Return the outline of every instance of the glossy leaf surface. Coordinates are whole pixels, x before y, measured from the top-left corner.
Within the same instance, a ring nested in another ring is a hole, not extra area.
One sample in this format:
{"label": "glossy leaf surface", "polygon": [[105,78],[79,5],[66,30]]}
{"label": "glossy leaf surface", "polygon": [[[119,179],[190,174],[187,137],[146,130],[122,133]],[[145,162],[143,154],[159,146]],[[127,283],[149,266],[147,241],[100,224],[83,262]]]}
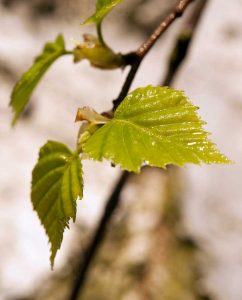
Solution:
{"label": "glossy leaf surface", "polygon": [[148,87],[138,89],[129,94],[119,106],[116,111],[113,119],[95,132],[83,146],[84,152],[92,159],[101,161],[103,159],[111,160],[114,164],[119,165],[126,170],[138,173],[143,164],[165,168],[169,164],[180,166],[190,163],[198,164],[203,163],[211,164],[212,163],[228,163],[230,162],[224,155],[220,153],[215,144],[208,139],[208,133],[204,131],[203,127],[204,123],[197,114],[197,109],[188,99],[182,91],[166,88],[148,86]]}
{"label": "glossy leaf surface", "polygon": [[58,58],[62,55],[66,53],[65,48],[63,37],[59,35],[54,42],[50,42],[45,45],[43,52],[40,56],[37,57],[32,67],[25,73],[23,75],[20,79],[15,86],[11,95],[11,99],[10,106],[12,107],[14,114],[13,123],[15,123],[17,119],[22,112],[29,101],[31,95],[38,83],[42,77],[48,69],[55,61]]}
{"label": "glossy leaf surface", "polygon": [[53,266],[56,254],[61,245],[65,228],[69,226],[70,218],[75,222],[76,212],[76,203],[77,199],[81,199],[83,195],[83,190],[82,167],[80,159],[77,154],[71,152],[64,144],[52,141],[49,141],[40,149],[38,162],[32,173],[32,186],[31,197],[34,209],[37,213],[43,226],[49,238],[51,245],[51,265]]}

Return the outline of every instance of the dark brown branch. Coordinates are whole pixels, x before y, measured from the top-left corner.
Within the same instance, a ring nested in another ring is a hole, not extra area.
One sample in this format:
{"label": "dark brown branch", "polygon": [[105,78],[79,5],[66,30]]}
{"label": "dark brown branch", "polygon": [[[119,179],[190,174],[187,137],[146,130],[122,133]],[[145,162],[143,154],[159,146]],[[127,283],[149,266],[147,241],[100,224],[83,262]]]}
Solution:
{"label": "dark brown branch", "polygon": [[188,55],[189,50],[195,34],[196,32],[195,28],[197,28],[203,12],[209,0],[199,0],[193,10],[184,24],[183,23],[182,29],[179,34],[172,52],[171,53],[168,65],[168,69],[165,77],[162,84],[164,86],[169,86],[172,84],[173,80],[176,76],[176,74],[181,67],[185,60]]}
{"label": "dark brown branch", "polygon": [[128,93],[135,77],[138,70],[142,61],[141,59],[140,59],[136,56],[129,72],[126,79],[121,91],[117,99],[113,101],[113,111],[117,110],[116,109],[126,96]]}
{"label": "dark brown branch", "polygon": [[151,35],[146,42],[144,42],[141,46],[136,52],[138,56],[144,58],[157,41],[159,38],[169,27],[177,18],[181,17],[186,9],[194,0],[180,0],[176,6],[169,15],[164,18],[164,19],[158,26]]}
{"label": "dark brown branch", "polygon": [[[123,172],[117,184],[108,200],[102,217],[98,225],[91,242],[83,256],[83,258],[80,263],[77,269],[78,270],[71,295],[69,299],[72,300],[77,300],[84,286],[88,271],[95,256],[99,248],[105,237],[106,229],[110,223],[112,218],[113,214],[118,207],[120,202],[120,195],[130,176],[130,173],[126,172]],[[133,64],[130,72],[124,85],[123,91],[121,93],[120,99],[126,96],[137,71],[142,60],[137,60],[135,64]],[[184,51],[183,55],[178,55],[176,62],[176,68],[172,68],[171,60],[168,68],[169,80],[167,74],[166,78],[166,84],[170,85],[176,74],[176,71],[183,62],[187,55],[187,51]],[[197,16],[192,20],[198,19],[202,13],[205,6],[200,3],[199,6],[197,5],[194,10],[192,16]],[[191,33],[187,48],[191,44],[193,35],[197,27],[198,21],[194,22],[189,21],[191,28]],[[181,48],[177,49],[178,41],[172,53],[179,51]],[[187,22],[182,29],[181,32],[182,34],[187,25]],[[207,2],[207,0],[198,0],[202,2]],[[136,56],[132,58],[132,59],[136,59]]]}
{"label": "dark brown branch", "polygon": [[83,256],[83,260],[81,260],[80,265],[78,269],[78,273],[76,277],[76,281],[74,283],[74,287],[71,295],[69,299],[72,300],[77,300],[80,290],[83,286],[85,282],[88,271],[93,259],[101,244],[104,238],[107,226],[109,223],[115,211],[119,204],[120,199],[120,195],[130,175],[131,174],[125,171],[120,178],[115,187],[110,197],[107,202],[103,215],[91,241],[89,246]]}
{"label": "dark brown branch", "polygon": [[141,63],[145,57],[157,41],[161,36],[177,18],[181,17],[186,9],[194,0],[180,0],[173,10],[166,16],[145,42],[141,45],[137,51],[129,54],[123,57],[127,63],[131,65],[131,69],[128,75],[120,93],[117,99],[113,101],[113,111],[115,111],[118,106],[123,100],[129,91],[129,90],[138,70]]}

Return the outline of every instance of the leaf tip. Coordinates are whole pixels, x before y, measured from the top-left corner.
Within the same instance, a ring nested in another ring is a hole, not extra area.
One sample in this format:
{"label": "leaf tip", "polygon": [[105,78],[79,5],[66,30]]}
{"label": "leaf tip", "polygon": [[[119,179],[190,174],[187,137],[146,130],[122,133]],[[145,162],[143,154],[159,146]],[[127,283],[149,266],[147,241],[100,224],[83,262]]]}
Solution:
{"label": "leaf tip", "polygon": [[51,251],[50,262],[51,270],[54,271],[54,267],[56,254],[57,251],[52,249],[51,247]]}
{"label": "leaf tip", "polygon": [[15,127],[17,120],[18,116],[15,115],[12,119],[11,124],[12,129],[14,127]]}

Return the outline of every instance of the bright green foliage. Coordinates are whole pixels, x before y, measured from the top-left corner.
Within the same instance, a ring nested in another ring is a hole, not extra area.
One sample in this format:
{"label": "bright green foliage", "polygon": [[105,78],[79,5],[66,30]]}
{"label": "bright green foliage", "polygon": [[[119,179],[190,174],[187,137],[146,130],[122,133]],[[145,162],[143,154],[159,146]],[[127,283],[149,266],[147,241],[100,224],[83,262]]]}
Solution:
{"label": "bright green foliage", "polygon": [[197,109],[188,99],[182,91],[166,88],[148,86],[145,88],[140,88],[129,94],[119,106],[116,111],[113,119],[95,132],[86,143],[83,147],[84,152],[91,158],[95,160],[101,160],[104,158],[110,160],[115,164],[119,164],[123,169],[137,173],[140,171],[140,167],[145,164],[164,168],[167,164],[173,164],[178,166],[182,166],[187,163],[199,164],[203,162],[208,164],[213,163],[229,163],[229,160],[217,150],[216,146],[207,138],[208,134],[204,130],[202,126],[204,123],[196,113]]}
{"label": "bright green foliage", "polygon": [[54,42],[50,42],[45,45],[44,49],[42,54],[36,58],[34,64],[22,77],[17,83],[14,88],[11,96],[11,100],[10,105],[14,112],[14,116],[13,123],[15,123],[17,119],[24,109],[29,100],[32,93],[35,88],[42,77],[48,69],[54,62],[58,58],[62,55],[66,54],[64,40],[62,36],[63,35],[59,35]]}
{"label": "bright green foliage", "polygon": [[83,193],[82,165],[77,153],[72,153],[64,144],[52,141],[48,141],[40,150],[39,155],[39,160],[32,173],[32,186],[31,197],[34,209],[37,213],[45,229],[51,244],[51,265],[53,266],[56,254],[61,245],[65,228],[69,226],[70,218],[75,222],[76,212],[76,203],[77,199],[82,199]]}
{"label": "bright green foliage", "polygon": [[101,23],[103,19],[112,9],[123,1],[124,0],[97,0],[96,7],[96,12],[83,23],[84,24],[96,23],[97,24]]}

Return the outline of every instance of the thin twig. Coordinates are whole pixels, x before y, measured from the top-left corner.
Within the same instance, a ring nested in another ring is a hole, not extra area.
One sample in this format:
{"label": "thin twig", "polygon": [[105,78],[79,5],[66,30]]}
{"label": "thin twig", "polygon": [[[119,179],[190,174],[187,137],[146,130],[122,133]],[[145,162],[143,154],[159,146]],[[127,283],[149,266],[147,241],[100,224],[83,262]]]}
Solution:
{"label": "thin twig", "polygon": [[124,84],[119,95],[117,99],[113,101],[113,111],[117,110],[116,109],[126,96],[128,93],[135,77],[138,70],[140,66],[142,60],[138,59],[137,60],[137,56],[134,62],[131,67],[130,71],[128,74]]}
{"label": "thin twig", "polygon": [[194,0],[180,0],[171,13],[168,14],[164,19],[158,26],[148,39],[148,40],[144,42],[141,46],[136,52],[138,56],[144,58],[157,41],[159,38],[169,27],[177,18],[181,17],[186,9]]}
{"label": "thin twig", "polygon": [[129,73],[124,84],[120,93],[117,99],[113,101],[113,112],[123,100],[129,91],[129,90],[138,70],[141,63],[145,57],[161,36],[170,26],[177,18],[181,17],[186,9],[194,0],[180,0],[173,10],[164,18],[153,32],[145,42],[139,47],[137,51],[126,56],[129,58],[131,57],[129,64],[131,64],[131,68]]}
{"label": "thin twig", "polygon": [[170,86],[175,78],[178,71],[181,67],[184,62],[186,57],[188,56],[188,52],[190,48],[192,42],[194,38],[195,33],[203,12],[209,0],[199,0],[191,13],[188,18],[183,25],[181,30],[178,36],[172,52],[171,53],[166,74],[166,75],[163,81],[162,86]]}
{"label": "thin twig", "polygon": [[115,187],[110,197],[107,202],[103,215],[91,241],[89,246],[84,254],[83,258],[85,259],[81,260],[79,268],[77,269],[78,271],[70,299],[71,300],[78,300],[79,293],[84,284],[86,279],[87,273],[94,257],[102,242],[103,241],[107,226],[112,217],[115,210],[119,205],[120,197],[122,190],[130,175],[131,174],[125,171],[120,178]]}
{"label": "thin twig", "polygon": [[[117,184],[108,200],[102,217],[99,223],[95,232],[92,240],[89,246],[84,254],[80,264],[77,269],[78,270],[71,295],[70,300],[77,300],[79,297],[85,283],[89,269],[94,258],[100,246],[104,239],[106,230],[112,218],[113,214],[118,207],[120,202],[120,195],[129,178],[130,173],[126,172],[123,172]],[[178,68],[184,60],[187,54],[188,47],[192,41],[193,34],[198,24],[198,21],[191,22],[190,18],[189,20],[191,28],[191,33],[187,48],[186,49],[182,56],[177,55],[176,68],[172,68],[172,63],[171,59],[170,61],[168,69],[169,76],[169,80],[166,79],[166,83],[167,85],[171,84],[174,77]],[[122,96],[126,96],[127,93],[141,62],[138,60],[132,67],[124,86],[125,86]],[[202,13],[206,4],[202,5],[200,4],[195,7],[192,15],[197,17],[192,20],[198,19]],[[187,22],[182,29],[180,33],[184,33],[184,28],[187,28]],[[177,51],[178,41],[172,53]],[[207,2],[209,0],[199,0],[202,2]],[[187,4],[188,5],[187,1],[179,1]],[[149,49],[151,48],[151,45],[148,45]]]}

